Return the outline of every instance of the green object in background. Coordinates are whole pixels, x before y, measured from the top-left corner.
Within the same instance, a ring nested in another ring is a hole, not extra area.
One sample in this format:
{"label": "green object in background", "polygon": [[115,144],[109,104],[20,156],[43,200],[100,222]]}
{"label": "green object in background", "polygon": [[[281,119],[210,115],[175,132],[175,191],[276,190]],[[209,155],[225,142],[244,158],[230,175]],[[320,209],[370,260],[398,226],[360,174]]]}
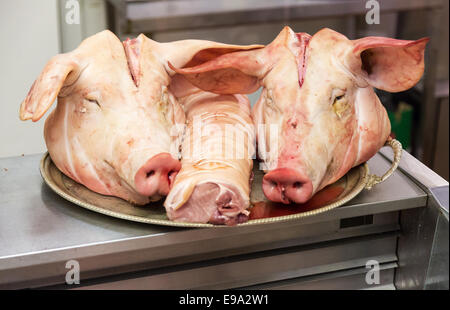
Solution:
{"label": "green object in background", "polygon": [[411,148],[411,133],[413,118],[413,107],[405,102],[400,102],[396,111],[388,111],[388,116],[391,123],[391,130],[395,139],[399,140],[402,144],[403,148],[407,150]]}

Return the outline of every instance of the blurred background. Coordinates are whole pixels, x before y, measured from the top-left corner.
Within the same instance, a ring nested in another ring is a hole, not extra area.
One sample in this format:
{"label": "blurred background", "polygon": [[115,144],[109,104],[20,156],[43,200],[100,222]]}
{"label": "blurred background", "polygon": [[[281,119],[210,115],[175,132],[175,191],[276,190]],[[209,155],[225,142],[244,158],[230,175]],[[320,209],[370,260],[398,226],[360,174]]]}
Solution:
{"label": "blurred background", "polygon": [[[0,77],[0,157],[16,156],[44,152],[46,148],[43,137],[43,119],[36,123],[20,121],[18,116],[19,106],[33,82],[49,59],[56,54],[71,51],[85,38],[104,29],[110,29],[122,39],[143,33],[153,39],[161,42],[185,39],[205,39],[234,44],[266,44],[272,41],[284,25],[289,25],[294,31],[312,34],[325,27],[331,28],[344,34],[351,39],[367,36],[384,36],[402,39],[418,39],[427,35],[431,39],[426,51],[426,71],[420,83],[412,89],[402,93],[392,94],[377,91],[390,116],[393,132],[407,150],[443,177],[449,180],[449,0],[360,0],[342,1],[338,0],[318,1],[290,0],[159,0],[140,1],[120,0],[16,0],[0,2],[0,29],[2,44],[0,61],[2,70]],[[249,97],[254,103],[259,95],[258,91]]]}

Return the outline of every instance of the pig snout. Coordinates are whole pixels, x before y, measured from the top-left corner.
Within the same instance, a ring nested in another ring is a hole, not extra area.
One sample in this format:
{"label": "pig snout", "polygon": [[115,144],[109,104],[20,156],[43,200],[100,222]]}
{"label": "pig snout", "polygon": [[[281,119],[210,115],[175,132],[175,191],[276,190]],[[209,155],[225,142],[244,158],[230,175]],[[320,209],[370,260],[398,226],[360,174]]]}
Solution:
{"label": "pig snout", "polygon": [[263,181],[263,192],[269,200],[286,204],[293,203],[303,203],[310,199],[313,191],[312,182],[302,173],[297,170],[290,168],[278,168],[271,171],[264,176]]}
{"label": "pig snout", "polygon": [[168,194],[170,189],[177,174],[181,168],[181,163],[175,159],[168,153],[160,153],[147,161],[137,172],[135,178],[135,183],[137,191],[141,194],[146,196],[158,198],[158,196],[164,196]]}

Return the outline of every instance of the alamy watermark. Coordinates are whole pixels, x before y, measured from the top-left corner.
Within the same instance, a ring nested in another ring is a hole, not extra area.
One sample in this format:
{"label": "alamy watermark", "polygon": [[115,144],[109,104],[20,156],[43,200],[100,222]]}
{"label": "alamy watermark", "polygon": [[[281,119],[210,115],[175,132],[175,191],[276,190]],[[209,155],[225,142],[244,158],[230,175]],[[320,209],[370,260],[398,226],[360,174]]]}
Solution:
{"label": "alamy watermark", "polygon": [[380,24],[380,5],[378,1],[376,0],[367,0],[365,5],[366,9],[370,10],[366,13],[365,18],[366,23],[370,25],[375,24]]}
{"label": "alamy watermark", "polygon": [[379,262],[375,260],[370,260],[366,262],[366,269],[370,269],[366,272],[365,280],[368,285],[376,285],[380,284],[380,269]]}
{"label": "alamy watermark", "polygon": [[76,284],[80,284],[80,265],[78,261],[76,260],[70,260],[66,262],[65,267],[65,268],[70,270],[66,272],[65,280],[66,284],[71,285]]}
{"label": "alamy watermark", "polygon": [[67,0],[65,4],[66,13],[65,16],[65,22],[68,24],[80,24],[80,5],[78,1],[76,0]]}

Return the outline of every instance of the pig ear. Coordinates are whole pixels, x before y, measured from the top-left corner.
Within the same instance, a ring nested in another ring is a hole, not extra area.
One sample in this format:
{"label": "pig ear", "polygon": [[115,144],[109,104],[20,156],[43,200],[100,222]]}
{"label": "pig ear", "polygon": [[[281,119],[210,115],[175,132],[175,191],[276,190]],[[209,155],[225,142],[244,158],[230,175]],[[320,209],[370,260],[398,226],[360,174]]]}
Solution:
{"label": "pig ear", "polygon": [[220,94],[247,94],[256,91],[260,86],[260,81],[267,73],[271,68],[275,59],[274,54],[277,49],[282,46],[287,47],[291,45],[293,41],[301,40],[300,44],[304,43],[307,36],[303,34],[297,35],[287,25],[283,29],[269,45],[265,47],[261,45],[239,46],[216,45],[213,49],[207,48],[201,51],[194,56],[191,61],[183,65],[178,65],[173,62],[169,62],[169,67],[176,72],[185,76],[186,79],[195,86],[201,89]]}
{"label": "pig ear", "polygon": [[258,62],[257,54],[262,50],[257,48],[256,50],[232,52],[213,58],[211,54],[203,54],[212,60],[206,61],[202,63],[205,57],[192,58],[194,62],[201,63],[191,67],[192,61],[184,68],[176,68],[169,61],[169,67],[177,73],[182,75],[190,82],[197,87],[203,90],[220,94],[245,94],[255,92],[259,87],[259,80],[258,78],[261,74],[262,64]]}
{"label": "pig ear", "polygon": [[391,92],[397,92],[406,90],[414,86],[420,79],[424,70],[424,52],[426,44],[430,39],[426,38],[415,41],[399,40],[381,37],[367,37],[353,41],[354,46],[353,50],[353,54],[361,59],[363,74],[368,76],[365,77],[369,84],[376,88]]}
{"label": "pig ear", "polygon": [[43,70],[33,84],[27,96],[20,106],[20,119],[25,120],[32,119],[33,122],[37,121],[43,116],[53,103],[61,88],[64,84],[69,85],[73,83],[79,76],[79,66],[66,54],[62,54],[54,57],[47,63]]}

